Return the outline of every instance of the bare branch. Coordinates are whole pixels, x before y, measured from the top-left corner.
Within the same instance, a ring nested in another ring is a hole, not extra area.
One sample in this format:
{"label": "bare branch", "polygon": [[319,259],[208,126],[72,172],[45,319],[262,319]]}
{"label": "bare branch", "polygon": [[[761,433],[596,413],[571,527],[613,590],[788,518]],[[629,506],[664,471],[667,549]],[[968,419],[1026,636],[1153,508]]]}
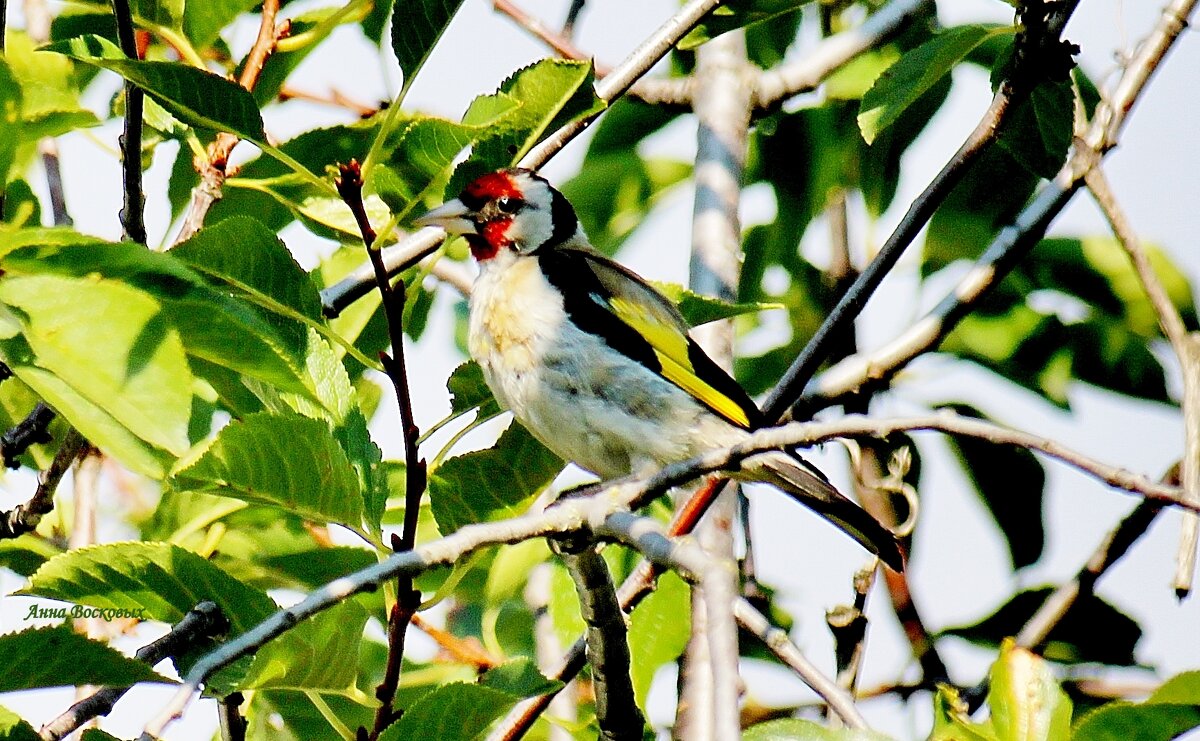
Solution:
{"label": "bare branch", "polygon": [[1117,135],[1155,67],[1161,62],[1195,7],[1197,0],[1175,0],[1163,13],[1155,29],[1139,46],[1139,53],[1125,70],[1113,95],[1102,99],[1087,133],[1053,181],[1045,186],[1008,226],[1001,230],[971,270],[937,306],[897,338],[874,351],[857,354],[840,362],[817,379],[802,397],[805,412],[811,411],[815,402],[832,400],[857,391],[867,384],[883,384],[915,358],[935,347],[971,310],[976,303],[1014,267],[1037,243],[1080,186],[1088,170],[1095,166],[1115,144]]}
{"label": "bare branch", "polygon": [[917,199],[913,202],[893,233],[829,314],[764,402],[765,417],[772,420],[781,418],[789,406],[800,397],[809,380],[827,356],[841,333],[846,332],[874,292],[924,225],[996,135],[1010,111],[1027,96],[1036,77],[1030,68],[1041,73],[1045,59],[1034,51],[1055,46],[1061,29],[1077,3],[1069,0],[1062,5],[1062,15],[1053,17],[1044,26],[1031,24],[1032,14],[1014,44],[1018,51],[1013,73],[1001,83],[991,103],[972,132]]}
{"label": "bare branch", "polygon": [[[612,538],[637,550],[652,562],[691,578],[697,583],[706,600],[708,637],[714,644],[709,651],[714,654],[724,650],[721,645],[723,634],[736,631],[733,617],[731,607],[737,598],[734,582],[735,566],[731,559],[715,557],[704,550],[695,540],[687,538],[671,538],[663,526],[650,518],[620,511],[612,514],[592,528],[598,536]],[[707,700],[713,707],[712,729],[714,739],[734,739],[740,736],[736,663],[731,667],[725,662],[712,662],[712,691]]]}
{"label": "bare branch", "polygon": [[39,475],[39,483],[33,496],[25,503],[11,510],[0,513],[0,539],[14,538],[34,530],[37,526],[42,516],[53,509],[53,497],[59,483],[72,463],[87,448],[87,443],[74,428],[70,428],[50,467]]}
{"label": "bare branch", "polygon": [[[1181,461],[1183,489],[1191,502],[1200,503],[1200,335],[1189,335],[1181,315],[1172,302],[1150,263],[1150,259],[1111,188],[1101,168],[1098,164],[1085,174],[1085,181],[1109,223],[1117,239],[1128,255],[1181,367],[1183,384],[1184,454]],[[1177,595],[1182,599],[1192,590],[1196,562],[1198,537],[1200,533],[1200,517],[1185,515],[1182,522],[1174,586]]]}
{"label": "bare branch", "polygon": [[589,539],[577,544],[571,539],[550,541],[554,551],[562,560],[575,583],[580,605],[580,612],[586,624],[587,659],[591,665],[595,694],[595,711],[601,739],[616,741],[641,741],[645,728],[645,721],[637,705],[630,673],[631,661],[624,615],[619,604],[607,565]]}
{"label": "bare branch", "polygon": [[817,668],[790,639],[785,631],[771,624],[765,616],[744,598],[740,598],[734,602],[734,614],[739,624],[756,637],[828,704],[830,709],[839,717],[846,726],[856,729],[868,729],[867,723],[855,705],[852,695]]}
{"label": "bare branch", "polygon": [[754,92],[754,106],[759,109],[769,109],[782,103],[786,98],[815,90],[828,75],[865,51],[878,46],[918,17],[933,10],[933,0],[894,0],[875,13],[859,26],[825,39],[809,53],[792,62],[787,62],[761,74],[757,79]]}
{"label": "bare branch", "polygon": [[[123,132],[119,138],[122,164],[124,200],[120,216],[124,238],[145,245],[147,240],[143,216],[144,198],[142,187],[142,164],[141,153],[144,95],[142,89],[127,81],[125,85],[125,107]],[[119,44],[124,55],[130,59],[138,60],[138,55],[129,0],[112,0]]]}
{"label": "bare branch", "polygon": [[[185,651],[229,630],[229,623],[216,604],[211,602],[202,602],[186,614],[167,634],[136,651],[135,658],[152,666],[171,656],[178,656]],[[43,741],[59,741],[92,719],[107,715],[130,687],[116,687],[103,689],[75,704],[61,715],[43,726],[39,731]]]}
{"label": "bare branch", "polygon": [[[669,19],[596,86],[595,92],[600,99],[610,103],[622,95],[656,63],[710,10],[718,4],[720,0],[692,0],[685,7]],[[438,227],[426,227],[414,233],[400,243],[383,251],[383,259],[389,275],[394,275],[410,267],[433,252],[445,240],[446,232]],[[321,291],[324,313],[331,317],[337,316],[348,305],[370,291],[373,281],[373,269],[364,265],[336,284]],[[536,170],[596,119],[592,117],[563,126],[524,157],[521,165]]]}
{"label": "bare branch", "polygon": [[[392,545],[395,552],[411,551],[415,543],[421,501],[427,486],[426,461],[419,456],[418,441],[420,435],[413,413],[404,350],[403,319],[406,296],[405,283],[401,281],[392,286],[379,249],[376,245],[377,236],[369,221],[362,195],[363,183],[358,162],[352,159],[348,164],[338,166],[340,174],[335,183],[339,194],[354,215],[373,269],[387,322],[392,354],[379,353],[396,395],[405,447],[405,510],[401,534],[392,536]],[[367,737],[373,741],[397,718],[393,704],[399,681],[407,627],[420,604],[420,592],[414,589],[411,577],[400,576],[397,580],[397,599],[389,612],[388,627],[388,655],[384,675],[375,693],[380,705],[377,709],[373,727]]]}
{"label": "bare branch", "polygon": [[[222,131],[209,147],[207,159],[199,165],[201,181],[192,191],[189,207],[175,242],[179,243],[185,241],[195,234],[203,225],[208,212],[216,201],[220,199],[229,157],[240,139],[232,134]],[[255,41],[244,61],[238,83],[247,90],[253,91],[267,59],[273,52],[278,41],[287,35],[290,25],[286,21],[277,28],[275,22],[281,0],[263,0],[259,30]]]}
{"label": "bare branch", "polygon": [[[694,106],[698,122],[692,243],[689,265],[689,287],[695,292],[728,301],[735,300],[742,258],[740,223],[738,213],[750,121],[752,80],[758,73],[747,60],[744,34],[739,31],[724,34],[702,46],[697,53],[697,67],[693,78]],[[717,676],[737,676],[739,651],[731,603],[714,603],[700,586],[692,592],[692,631],[680,665],[680,693],[675,722],[676,736],[702,741],[716,738],[716,703],[708,700],[713,691],[736,698],[737,687],[715,688]],[[733,522],[736,517],[736,487],[725,486],[695,531],[702,547],[714,558],[733,560]],[[722,320],[696,328],[691,334],[705,351],[724,368],[732,369],[734,342],[733,322]],[[724,635],[713,632],[717,624],[730,628]],[[710,613],[713,609],[729,614],[716,617]],[[736,586],[732,583],[721,588],[732,591]]]}

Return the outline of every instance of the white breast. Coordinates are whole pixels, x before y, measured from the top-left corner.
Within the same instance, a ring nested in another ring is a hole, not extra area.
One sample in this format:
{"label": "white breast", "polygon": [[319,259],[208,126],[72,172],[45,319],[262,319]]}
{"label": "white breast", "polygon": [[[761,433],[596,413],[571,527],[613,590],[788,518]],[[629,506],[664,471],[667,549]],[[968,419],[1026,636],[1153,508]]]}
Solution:
{"label": "white breast", "polygon": [[[469,347],[498,401],[509,409],[532,434],[557,454],[605,478],[627,474],[649,465],[681,460],[716,442],[699,443],[696,431],[711,427],[717,419],[674,385],[607,346],[602,339],[578,330],[568,319],[559,294],[542,276],[536,258],[503,252],[485,264],[471,296]],[[732,431],[732,427],[719,422],[718,427]]]}

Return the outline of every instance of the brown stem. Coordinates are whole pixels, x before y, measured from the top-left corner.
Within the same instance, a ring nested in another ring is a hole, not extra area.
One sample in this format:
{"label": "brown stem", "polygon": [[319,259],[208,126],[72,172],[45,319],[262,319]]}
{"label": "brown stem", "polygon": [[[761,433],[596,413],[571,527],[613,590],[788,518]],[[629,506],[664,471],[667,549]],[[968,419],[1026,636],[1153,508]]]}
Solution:
{"label": "brown stem", "polygon": [[[142,187],[141,151],[144,92],[128,80],[125,84],[125,107],[123,132],[119,138],[122,164],[124,201],[120,216],[124,238],[145,245],[147,240],[143,216],[144,198]],[[126,57],[137,60],[139,56],[129,0],[112,0],[119,44]]]}
{"label": "brown stem", "polygon": [[79,433],[72,428],[67,434],[50,467],[39,475],[39,483],[34,495],[25,503],[11,510],[0,513],[0,539],[14,538],[34,530],[43,515],[52,510],[54,494],[61,479],[75,459],[86,449],[87,443]]}
{"label": "brown stem", "polygon": [[[209,147],[207,157],[199,166],[201,181],[192,192],[190,204],[175,242],[179,243],[187,240],[202,227],[208,212],[214,203],[221,198],[229,157],[240,138],[232,134],[221,132]],[[260,23],[256,40],[245,58],[238,83],[247,90],[252,91],[256,85],[266,61],[274,51],[277,43],[289,33],[290,24],[286,21],[276,27],[275,21],[280,5],[280,0],[263,0]]]}
{"label": "brown stem", "polygon": [[[426,462],[419,457],[418,444],[419,433],[412,410],[403,342],[403,317],[406,295],[403,279],[392,286],[376,242],[377,235],[368,218],[362,196],[363,183],[359,163],[353,159],[347,164],[339,165],[339,176],[335,183],[339,194],[353,213],[373,267],[387,322],[392,354],[381,353],[380,357],[396,395],[405,446],[406,476],[405,511],[401,534],[392,536],[393,552],[408,552],[414,548],[421,500],[427,484]],[[398,717],[392,706],[398,685],[407,628],[420,603],[420,592],[414,589],[411,577],[403,576],[397,578],[397,599],[389,614],[388,627],[388,657],[384,675],[375,693],[380,702],[369,738],[373,741]]]}

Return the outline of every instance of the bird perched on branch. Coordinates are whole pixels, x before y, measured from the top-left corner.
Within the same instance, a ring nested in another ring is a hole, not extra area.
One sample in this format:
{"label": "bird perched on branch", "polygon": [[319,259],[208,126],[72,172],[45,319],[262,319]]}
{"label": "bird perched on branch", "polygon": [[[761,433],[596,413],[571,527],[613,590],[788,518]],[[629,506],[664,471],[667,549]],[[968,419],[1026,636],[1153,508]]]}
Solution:
{"label": "bird perched on branch", "polygon": [[[418,218],[418,224],[442,226],[451,234],[464,235],[481,269],[470,298],[469,347],[495,397],[539,440],[558,455],[605,479],[637,473],[742,441],[765,420],[745,391],[688,336],[688,326],[672,302],[634,273],[592,249],[569,201],[544,179],[528,170],[508,169],[483,175],[467,186],[460,196]],[[837,525],[894,569],[903,568],[903,557],[893,534],[835,489],[819,471],[790,450],[759,454],[744,461],[737,478],[770,483]]]}

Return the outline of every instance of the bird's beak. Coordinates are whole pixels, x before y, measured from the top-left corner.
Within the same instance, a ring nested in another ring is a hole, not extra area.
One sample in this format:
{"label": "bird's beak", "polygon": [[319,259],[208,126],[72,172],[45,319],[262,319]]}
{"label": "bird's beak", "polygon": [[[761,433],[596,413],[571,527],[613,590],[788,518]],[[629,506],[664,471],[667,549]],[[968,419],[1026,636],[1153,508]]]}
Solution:
{"label": "bird's beak", "polygon": [[477,234],[476,222],[471,218],[476,214],[459,199],[449,201],[417,218],[414,223],[420,226],[439,226],[445,229],[449,234]]}

